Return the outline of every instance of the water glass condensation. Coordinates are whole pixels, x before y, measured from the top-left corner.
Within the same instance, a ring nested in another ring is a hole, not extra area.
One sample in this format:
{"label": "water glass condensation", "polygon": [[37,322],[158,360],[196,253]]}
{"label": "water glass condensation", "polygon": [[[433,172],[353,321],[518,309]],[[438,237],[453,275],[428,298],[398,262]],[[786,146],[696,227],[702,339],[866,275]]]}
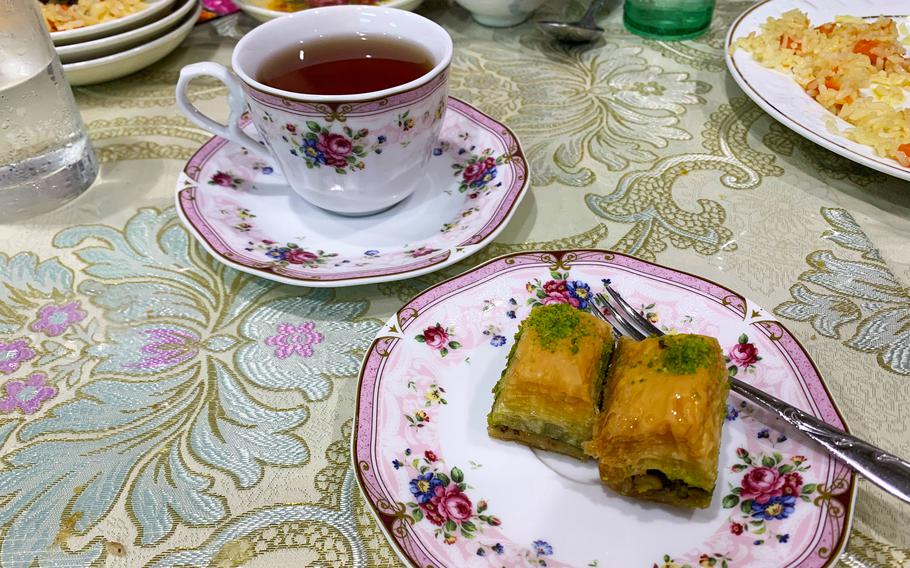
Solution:
{"label": "water glass condensation", "polygon": [[625,0],[623,18],[626,28],[637,35],[660,40],[681,40],[695,38],[705,33],[710,26],[716,0]]}
{"label": "water glass condensation", "polygon": [[97,176],[97,162],[72,94],[35,0],[0,0],[0,222],[11,221],[35,215],[55,208],[84,192]]}

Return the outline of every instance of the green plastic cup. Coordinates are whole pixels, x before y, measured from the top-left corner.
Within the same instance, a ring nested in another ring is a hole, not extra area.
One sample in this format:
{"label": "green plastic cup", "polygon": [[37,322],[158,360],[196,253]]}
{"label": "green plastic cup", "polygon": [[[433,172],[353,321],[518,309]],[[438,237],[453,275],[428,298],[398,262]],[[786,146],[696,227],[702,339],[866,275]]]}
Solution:
{"label": "green plastic cup", "polygon": [[668,40],[681,40],[695,38],[705,33],[709,28],[715,6],[716,0],[625,0],[623,18],[625,27],[634,34],[653,39]]}

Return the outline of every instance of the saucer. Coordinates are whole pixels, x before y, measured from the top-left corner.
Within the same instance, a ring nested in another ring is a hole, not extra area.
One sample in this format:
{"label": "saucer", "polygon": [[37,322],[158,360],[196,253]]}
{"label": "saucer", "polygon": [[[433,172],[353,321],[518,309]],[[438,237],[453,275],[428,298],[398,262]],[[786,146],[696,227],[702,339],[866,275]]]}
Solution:
{"label": "saucer", "polygon": [[[472,255],[491,242],[507,224],[527,190],[529,179],[528,165],[516,136],[505,126],[462,101],[450,97],[439,142],[424,173],[425,181],[413,195],[386,211],[366,217],[345,217],[320,209],[298,196],[287,184],[277,166],[220,137],[213,137],[191,157],[177,181],[177,212],[191,234],[218,260],[236,269],[290,285],[322,287],[366,284],[404,279],[436,271]],[[254,125],[245,117],[241,125],[250,136],[258,137]]]}

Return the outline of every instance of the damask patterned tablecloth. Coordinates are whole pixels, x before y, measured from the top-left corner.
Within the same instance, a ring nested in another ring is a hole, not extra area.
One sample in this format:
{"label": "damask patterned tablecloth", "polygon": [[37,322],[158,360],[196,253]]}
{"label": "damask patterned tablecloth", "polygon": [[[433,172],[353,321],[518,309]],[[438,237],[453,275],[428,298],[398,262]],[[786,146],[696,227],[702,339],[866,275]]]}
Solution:
{"label": "damask patterned tablecloth", "polygon": [[[906,457],[910,451],[910,185],[856,165],[801,138],[772,120],[742,95],[725,71],[721,44],[726,24],[750,2],[721,1],[710,35],[682,44],[646,41],[624,32],[616,7],[603,20],[605,38],[593,47],[554,46],[529,24],[501,31],[479,27],[459,8],[431,0],[421,11],[445,26],[456,40],[451,92],[510,125],[522,140],[533,168],[533,189],[504,233],[479,255],[439,273],[394,283],[338,289],[304,289],[277,285],[224,267],[203,251],[180,225],[173,206],[174,182],[184,162],[208,136],[177,114],[173,91],[180,66],[203,59],[228,63],[233,44],[254,22],[236,15],[199,26],[181,50],[155,66],[120,81],[75,90],[103,166],[99,180],[83,197],[55,212],[0,229],[0,565],[217,566],[399,566],[355,485],[348,453],[359,359],[382,322],[409,296],[493,256],[512,251],[577,247],[611,248],[704,276],[742,293],[775,313],[811,352],[854,432]],[[910,509],[860,481],[855,520],[843,566],[902,566],[910,563]],[[217,83],[194,82],[191,96],[204,110],[226,116],[225,89]],[[315,324],[300,349],[280,350],[276,336],[308,322]],[[577,17],[580,0],[547,2],[537,17]]]}

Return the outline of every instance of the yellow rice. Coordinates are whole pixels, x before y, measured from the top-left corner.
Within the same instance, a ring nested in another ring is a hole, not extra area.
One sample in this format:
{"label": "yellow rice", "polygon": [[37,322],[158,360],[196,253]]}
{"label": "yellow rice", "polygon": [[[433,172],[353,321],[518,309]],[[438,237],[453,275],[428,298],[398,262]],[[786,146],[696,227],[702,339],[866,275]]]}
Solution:
{"label": "yellow rice", "polygon": [[49,30],[53,32],[75,29],[119,18],[136,12],[146,7],[146,3],[142,0],[78,0],[78,4],[68,5],[49,3],[39,3]]}
{"label": "yellow rice", "polygon": [[904,166],[910,167],[910,108],[906,108],[905,96],[910,98],[910,58],[905,56],[895,21],[885,17],[870,22],[854,17],[839,17],[834,21],[813,28],[805,13],[793,9],[777,19],[769,18],[759,32],[738,40],[733,47],[746,49],[757,62],[767,67],[789,72],[803,89],[825,108],[853,126],[842,134],[855,141],[872,146],[879,155],[895,159]]}

